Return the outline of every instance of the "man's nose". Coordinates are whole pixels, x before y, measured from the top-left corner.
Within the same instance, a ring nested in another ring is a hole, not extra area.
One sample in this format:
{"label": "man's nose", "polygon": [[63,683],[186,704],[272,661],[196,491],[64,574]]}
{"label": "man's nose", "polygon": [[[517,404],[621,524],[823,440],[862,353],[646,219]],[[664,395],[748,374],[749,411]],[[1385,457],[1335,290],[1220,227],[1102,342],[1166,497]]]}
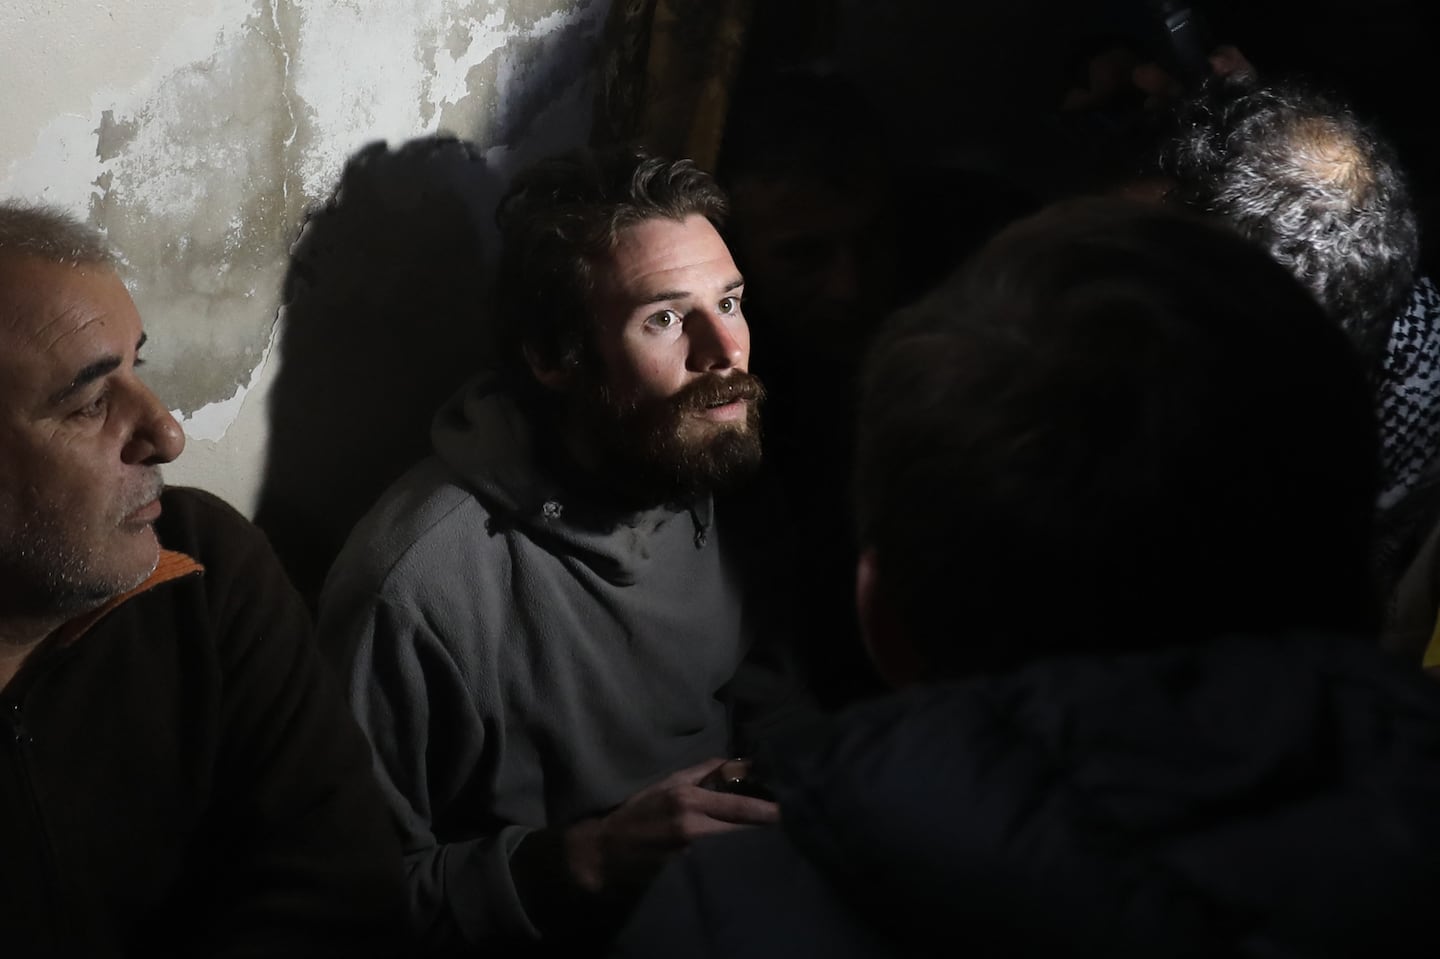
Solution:
{"label": "man's nose", "polygon": [[136,422],[122,452],[122,461],[130,465],[158,465],[173,461],[184,450],[185,440],[183,430],[158,397],[146,387],[140,386],[136,399]]}
{"label": "man's nose", "polygon": [[686,365],[693,373],[722,370],[744,365],[746,354],[744,339],[748,329],[743,318],[738,315],[728,316],[707,310],[699,310],[686,318],[686,332],[690,346]]}

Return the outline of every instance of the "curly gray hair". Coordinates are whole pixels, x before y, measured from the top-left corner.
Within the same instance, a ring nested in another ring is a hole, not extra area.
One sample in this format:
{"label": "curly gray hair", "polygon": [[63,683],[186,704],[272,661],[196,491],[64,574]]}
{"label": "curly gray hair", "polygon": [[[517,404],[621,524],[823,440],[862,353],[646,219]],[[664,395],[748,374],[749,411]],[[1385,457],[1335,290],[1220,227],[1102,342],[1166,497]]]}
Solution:
{"label": "curly gray hair", "polygon": [[1265,248],[1309,288],[1329,314],[1369,356],[1382,349],[1389,323],[1413,284],[1419,255],[1418,225],[1405,175],[1391,146],[1344,103],[1291,81],[1264,84],[1247,75],[1211,81],[1201,93],[1178,109],[1178,132],[1162,151],[1161,165],[1177,182],[1172,197],[1193,208],[1219,216]]}

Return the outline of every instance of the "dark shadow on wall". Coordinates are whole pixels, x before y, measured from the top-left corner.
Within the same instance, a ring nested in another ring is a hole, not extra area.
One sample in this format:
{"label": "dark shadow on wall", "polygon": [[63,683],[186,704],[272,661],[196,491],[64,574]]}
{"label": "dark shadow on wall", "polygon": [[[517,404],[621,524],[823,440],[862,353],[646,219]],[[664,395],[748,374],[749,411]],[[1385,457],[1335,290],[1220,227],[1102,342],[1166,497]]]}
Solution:
{"label": "dark shadow on wall", "polygon": [[[436,119],[441,129],[459,129],[468,139],[442,135],[417,138],[393,150],[379,142],[352,155],[330,200],[310,216],[292,253],[282,298],[280,368],[269,402],[269,449],[255,521],[267,533],[296,585],[313,609],[329,566],[354,525],[395,478],[430,452],[430,424],[437,407],[486,362],[488,297],[495,242],[494,208],[514,168],[581,142],[590,124],[592,74],[608,3],[593,0],[576,6],[590,12],[564,27],[510,44],[503,64],[512,77],[502,100],[483,108],[454,103]],[[500,61],[492,58],[472,69],[466,83],[483,104],[496,88]]]}
{"label": "dark shadow on wall", "polygon": [[472,144],[444,136],[416,139],[393,151],[378,142],[352,156],[331,199],[309,218],[293,251],[283,293],[281,365],[269,402],[270,447],[255,521],[268,535],[298,588],[313,608],[328,568],[351,528],[386,487],[429,450],[429,424],[436,408],[484,363],[486,272],[483,246],[502,183]]}

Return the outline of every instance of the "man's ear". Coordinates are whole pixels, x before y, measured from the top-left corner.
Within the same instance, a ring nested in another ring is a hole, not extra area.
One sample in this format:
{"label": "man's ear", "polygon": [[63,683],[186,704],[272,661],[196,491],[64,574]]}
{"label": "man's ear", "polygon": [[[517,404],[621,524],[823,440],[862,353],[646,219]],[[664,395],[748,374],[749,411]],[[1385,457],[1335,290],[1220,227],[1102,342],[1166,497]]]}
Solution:
{"label": "man's ear", "polygon": [[904,628],[902,616],[892,597],[886,590],[877,552],[873,547],[867,547],[859,556],[856,573],[856,604],[861,633],[872,662],[882,679],[892,687],[900,688],[921,680],[925,672],[922,660]]}
{"label": "man's ear", "polygon": [[531,344],[525,344],[522,348],[523,354],[532,374],[541,385],[557,392],[563,392],[568,389],[573,377],[574,366],[567,364],[559,364],[548,362]]}

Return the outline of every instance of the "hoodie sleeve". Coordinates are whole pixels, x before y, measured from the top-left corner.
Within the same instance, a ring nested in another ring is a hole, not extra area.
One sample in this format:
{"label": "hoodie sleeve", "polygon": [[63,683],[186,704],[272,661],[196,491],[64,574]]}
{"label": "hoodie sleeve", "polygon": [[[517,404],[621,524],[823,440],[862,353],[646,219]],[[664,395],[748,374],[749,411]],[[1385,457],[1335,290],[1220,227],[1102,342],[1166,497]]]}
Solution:
{"label": "hoodie sleeve", "polygon": [[429,628],[423,613],[402,601],[374,595],[350,609],[322,606],[321,631],[327,650],[337,658],[354,713],[372,743],[376,772],[404,850],[412,931],[429,946],[450,947],[539,937],[518,900],[509,859],[530,828],[493,820],[487,830],[465,835],[446,835],[439,824],[476,818],[458,811],[458,805],[482,802],[473,780],[482,767],[488,739],[480,698],[470,687],[447,645]]}

